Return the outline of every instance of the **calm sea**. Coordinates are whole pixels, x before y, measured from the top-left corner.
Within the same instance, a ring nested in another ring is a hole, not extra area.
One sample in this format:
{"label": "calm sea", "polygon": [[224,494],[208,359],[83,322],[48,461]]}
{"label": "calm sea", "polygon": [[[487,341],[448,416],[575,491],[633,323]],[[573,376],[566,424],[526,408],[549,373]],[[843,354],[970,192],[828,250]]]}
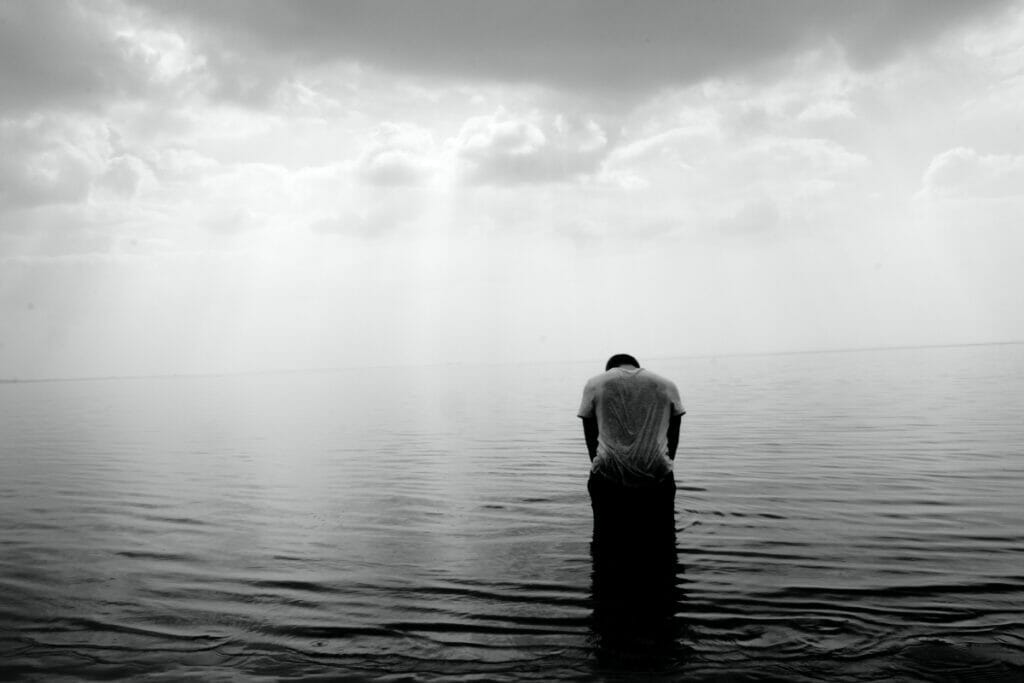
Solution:
{"label": "calm sea", "polygon": [[677,466],[675,558],[667,592],[645,591],[594,570],[585,450],[576,411],[584,380],[601,369],[590,364],[380,369],[217,377],[0,384],[0,679],[271,680],[591,680],[1024,681],[1024,345],[998,346],[663,360],[646,365],[678,383],[688,408]]}

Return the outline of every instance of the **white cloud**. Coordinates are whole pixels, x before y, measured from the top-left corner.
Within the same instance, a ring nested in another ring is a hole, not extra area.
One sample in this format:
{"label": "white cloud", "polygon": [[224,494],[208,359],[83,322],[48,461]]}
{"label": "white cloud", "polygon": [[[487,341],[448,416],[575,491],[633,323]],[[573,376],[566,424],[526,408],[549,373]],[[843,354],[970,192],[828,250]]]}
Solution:
{"label": "white cloud", "polygon": [[136,64],[143,68],[149,84],[162,86],[197,85],[209,79],[205,59],[195,52],[187,40],[179,32],[140,25],[129,25],[115,32],[115,38],[125,54]]}
{"label": "white cloud", "polygon": [[97,186],[110,190],[114,195],[129,198],[133,197],[136,193],[144,178],[152,182],[154,178],[152,171],[148,165],[136,156],[129,154],[121,154],[110,159],[106,169],[97,181]]}
{"label": "white cloud", "polygon": [[644,191],[652,206],[661,205],[668,214],[679,216],[685,211],[686,223],[726,227],[733,232],[746,232],[746,226],[774,227],[780,223],[781,212],[803,215],[820,209],[838,189],[858,187],[871,163],[866,156],[831,139],[763,134],[754,136],[709,125],[681,127],[628,142],[611,153],[600,174],[600,179],[625,189]]}
{"label": "white cloud", "polygon": [[1019,197],[1024,196],[1024,156],[991,154],[980,154],[972,148],[958,147],[946,151],[936,156],[929,165],[922,180],[922,190],[925,195],[958,198],[976,197],[980,198]]}
{"label": "white cloud", "polygon": [[748,171],[762,177],[770,179],[782,174],[798,174],[815,178],[833,178],[867,166],[869,162],[865,156],[850,150],[833,140],[813,138],[777,138],[773,137],[757,141],[741,154],[745,164],[749,164]]}
{"label": "white cloud", "polygon": [[[0,2],[0,263],[28,270],[26,258],[73,264],[59,283],[42,272],[21,282],[0,267],[0,318],[47,291],[69,333],[65,368],[80,375],[86,355],[108,354],[112,373],[125,371],[121,353],[150,344],[204,347],[215,356],[193,359],[197,367],[270,367],[279,362],[330,364],[316,348],[360,348],[375,362],[431,360],[417,349],[424,338],[474,347],[482,358],[500,345],[511,358],[527,356],[531,336],[561,337],[565,357],[606,342],[596,322],[610,303],[655,302],[639,311],[639,326],[680,351],[812,346],[823,339],[813,328],[862,329],[868,343],[892,341],[891,320],[921,337],[918,298],[945,312],[949,294],[981,281],[942,334],[961,336],[983,301],[1003,296],[1008,329],[1024,329],[1007,293],[1020,291],[1017,201],[910,202],[922,184],[930,197],[1020,197],[1022,0],[1011,27],[988,25],[971,34],[970,20],[996,7],[943,0],[681,3],[440,1],[424,5],[390,0],[289,3],[138,3],[125,0]],[[604,277],[625,255],[645,276],[623,284]],[[138,323],[152,310],[175,310],[173,333]],[[681,297],[689,319],[662,315],[665,291]],[[30,360],[42,339],[6,326]],[[232,253],[221,259],[162,258],[160,254]],[[884,311],[874,326],[854,324],[868,307]],[[0,375],[20,366],[20,358],[0,355]],[[882,288],[871,265],[883,261],[891,275]],[[235,360],[238,340],[254,343],[245,361]],[[282,340],[271,356],[257,348],[269,338]],[[94,304],[64,295],[93,292]],[[37,374],[58,372],[40,359]],[[195,312],[213,300],[209,319]],[[168,362],[154,352],[153,370]]]}
{"label": "white cloud", "polygon": [[352,210],[347,210],[335,215],[315,219],[310,223],[309,227],[314,233],[360,235],[369,234],[374,231],[368,216],[365,212],[360,212]]}
{"label": "white cloud", "polygon": [[470,184],[507,184],[549,182],[571,179],[594,172],[607,151],[609,139],[599,124],[588,118],[572,118],[561,115],[546,120],[537,113],[519,117],[500,111],[493,115],[470,118],[465,122],[453,143],[462,178]]}
{"label": "white cloud", "polygon": [[214,233],[235,234],[251,231],[264,226],[265,217],[244,206],[227,204],[223,207],[214,207],[207,213],[202,225]]}
{"label": "white cloud", "polygon": [[697,158],[703,157],[722,143],[722,133],[715,119],[709,117],[707,120],[674,127],[654,134],[627,142],[619,146],[609,155],[607,162],[608,167],[625,164],[644,164],[657,159],[668,159],[673,162],[689,166]]}
{"label": "white cloud", "polygon": [[80,202],[87,197],[94,180],[106,170],[112,151],[106,128],[87,121],[77,122],[68,117],[34,117],[24,120],[0,120],[0,149],[4,150],[0,158],[0,206],[34,206],[50,204]]}
{"label": "white cloud", "polygon": [[311,199],[303,200],[302,205],[312,205],[313,209],[306,212],[309,217],[305,225],[312,233],[342,235],[361,238],[376,238],[402,231],[408,236],[418,232],[437,230],[437,210],[446,203],[438,202],[435,188],[410,185],[371,185],[362,183],[346,187],[336,186],[333,192],[314,195]]}
{"label": "white cloud", "polygon": [[851,119],[855,118],[850,102],[842,99],[831,99],[811,103],[797,115],[797,119],[802,122],[808,122],[829,121],[839,119]]}
{"label": "white cloud", "polygon": [[359,158],[355,166],[355,173],[362,181],[371,185],[390,186],[413,186],[427,183],[437,168],[437,151],[432,134],[427,130],[414,124],[385,122],[373,132],[371,143]]}
{"label": "white cloud", "polygon": [[781,213],[778,205],[771,199],[767,197],[758,197],[745,202],[733,213],[719,220],[716,225],[717,229],[725,233],[743,235],[771,231],[779,225],[781,218]]}
{"label": "white cloud", "polygon": [[164,182],[197,182],[207,175],[216,171],[220,165],[214,159],[188,147],[177,145],[171,145],[141,152],[146,160],[151,166],[158,177]]}
{"label": "white cloud", "polygon": [[962,40],[962,47],[966,53],[977,59],[982,60],[1003,75],[1011,78],[1019,77],[1021,64],[1024,60],[1024,7],[1018,4],[1000,21],[969,30]]}
{"label": "white cloud", "polygon": [[343,208],[339,213],[316,219],[310,223],[309,228],[314,233],[352,236],[357,237],[375,237],[389,233],[404,224],[409,218],[407,212],[393,206],[382,206],[375,209],[367,209]]}

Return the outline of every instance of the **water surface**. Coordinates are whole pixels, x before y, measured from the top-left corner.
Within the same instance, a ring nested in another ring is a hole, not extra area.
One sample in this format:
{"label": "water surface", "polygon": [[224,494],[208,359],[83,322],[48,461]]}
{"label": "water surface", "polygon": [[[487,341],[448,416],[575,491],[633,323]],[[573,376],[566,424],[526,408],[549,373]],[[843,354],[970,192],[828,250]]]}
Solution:
{"label": "water surface", "polygon": [[130,678],[142,680],[328,678],[419,680],[629,680],[641,675],[657,680],[1023,680],[1024,668],[1024,345],[648,361],[647,366],[677,381],[687,407],[677,468],[675,553],[671,565],[650,562],[652,581],[638,593],[592,558],[586,454],[575,410],[591,364],[386,369],[243,376],[1,384],[0,407],[0,676],[41,680]]}

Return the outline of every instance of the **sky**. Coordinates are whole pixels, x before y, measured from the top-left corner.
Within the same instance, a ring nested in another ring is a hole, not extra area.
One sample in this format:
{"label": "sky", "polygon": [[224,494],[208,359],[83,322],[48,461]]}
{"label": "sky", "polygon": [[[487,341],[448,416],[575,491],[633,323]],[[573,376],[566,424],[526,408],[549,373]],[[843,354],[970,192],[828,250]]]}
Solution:
{"label": "sky", "polygon": [[0,0],[0,379],[236,372],[383,365],[597,361],[623,351],[641,358],[1024,340],[1024,224],[1024,2],[927,0],[547,1],[438,0],[433,2]]}

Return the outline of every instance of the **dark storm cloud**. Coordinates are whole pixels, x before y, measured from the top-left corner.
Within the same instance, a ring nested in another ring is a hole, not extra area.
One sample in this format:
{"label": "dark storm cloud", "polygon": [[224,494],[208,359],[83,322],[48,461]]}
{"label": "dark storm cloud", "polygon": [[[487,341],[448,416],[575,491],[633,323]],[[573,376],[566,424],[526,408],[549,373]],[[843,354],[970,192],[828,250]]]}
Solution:
{"label": "dark storm cloud", "polygon": [[966,20],[991,15],[1010,0],[737,0],[732,2],[655,0],[630,2],[611,0],[439,0],[432,2],[370,0],[281,2],[273,0],[235,0],[168,2],[161,0],[95,0],[0,0],[0,111],[32,110],[39,107],[100,105],[122,95],[147,95],[152,86],[152,55],[141,54],[119,30],[125,25],[180,29],[193,49],[201,51],[214,94],[239,101],[263,102],[296,66],[345,61],[416,75],[544,84],[561,88],[617,92],[650,90],[661,86],[691,83],[710,76],[726,75],[830,41],[841,47],[855,66],[876,66]]}
{"label": "dark storm cloud", "polygon": [[[855,66],[874,67],[953,25],[1004,7],[1008,0],[778,0],[695,1],[657,0],[634,2],[611,0],[448,0],[429,2],[374,0],[279,2],[272,0],[231,0],[168,3],[140,0],[159,14],[183,21],[199,34],[228,92],[238,87],[238,70],[246,68],[246,56],[312,63],[347,59],[402,72],[517,82],[539,82],[555,86],[588,89],[639,90],[694,82],[706,77],[725,74],[833,40]],[[284,71],[263,63],[271,80]]]}
{"label": "dark storm cloud", "polygon": [[48,106],[77,106],[93,104],[113,96],[138,91],[145,83],[145,73],[133,59],[124,41],[120,40],[103,15],[97,10],[104,5],[85,6],[62,0],[0,0],[0,112]]}

